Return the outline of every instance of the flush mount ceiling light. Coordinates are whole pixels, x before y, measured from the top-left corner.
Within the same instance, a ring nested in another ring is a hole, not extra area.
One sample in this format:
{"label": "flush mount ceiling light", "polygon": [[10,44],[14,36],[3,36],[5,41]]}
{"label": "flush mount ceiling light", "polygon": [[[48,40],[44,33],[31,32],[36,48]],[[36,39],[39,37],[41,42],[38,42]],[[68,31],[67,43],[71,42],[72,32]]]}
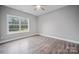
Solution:
{"label": "flush mount ceiling light", "polygon": [[43,10],[44,12],[45,9],[43,5],[35,5],[34,11],[35,10],[39,11],[37,10]]}

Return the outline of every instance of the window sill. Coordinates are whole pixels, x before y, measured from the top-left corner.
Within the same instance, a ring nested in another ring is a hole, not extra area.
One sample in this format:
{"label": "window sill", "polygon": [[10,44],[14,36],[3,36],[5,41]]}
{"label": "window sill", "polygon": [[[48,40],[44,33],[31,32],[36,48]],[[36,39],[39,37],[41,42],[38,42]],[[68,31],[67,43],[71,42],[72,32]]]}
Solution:
{"label": "window sill", "polygon": [[26,31],[18,32],[20,31],[16,32],[10,32],[6,33],[9,35],[10,34],[17,34],[24,33],[28,33],[30,31]]}

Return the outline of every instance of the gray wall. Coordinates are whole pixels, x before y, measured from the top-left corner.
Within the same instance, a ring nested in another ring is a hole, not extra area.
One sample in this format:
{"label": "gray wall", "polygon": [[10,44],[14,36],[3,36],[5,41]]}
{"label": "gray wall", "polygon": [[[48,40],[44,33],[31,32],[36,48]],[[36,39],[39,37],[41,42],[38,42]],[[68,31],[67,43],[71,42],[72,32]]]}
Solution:
{"label": "gray wall", "polygon": [[0,7],[0,40],[1,38],[1,5]]}
{"label": "gray wall", "polygon": [[[35,34],[37,30],[36,29],[36,20],[37,20],[36,16],[30,15],[30,14],[19,11],[18,11],[14,9],[12,9],[8,7],[2,6],[1,9],[0,13],[1,19],[0,20],[1,24],[0,22],[1,26],[0,28],[1,32],[1,36],[2,40],[1,38],[0,41],[3,41],[12,39],[24,36],[26,36],[26,37],[30,35]],[[28,18],[27,17],[29,18],[29,24],[30,22],[29,26],[30,28],[29,32],[25,33],[24,33],[10,34],[11,35],[7,34],[7,29],[6,31],[7,27],[7,16],[6,18],[7,14],[15,15],[24,17]],[[1,13],[2,11],[2,15]]]}
{"label": "gray wall", "polygon": [[55,11],[42,16],[38,17],[38,30],[39,34],[41,34],[49,36],[62,38],[70,40],[79,41],[79,6],[66,6],[60,9],[56,10]]}

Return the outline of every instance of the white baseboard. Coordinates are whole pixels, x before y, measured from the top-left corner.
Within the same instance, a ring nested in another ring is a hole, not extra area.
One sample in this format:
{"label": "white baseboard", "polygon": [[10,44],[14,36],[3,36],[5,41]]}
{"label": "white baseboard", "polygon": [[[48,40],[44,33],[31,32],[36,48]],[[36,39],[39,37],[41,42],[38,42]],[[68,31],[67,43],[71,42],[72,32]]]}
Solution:
{"label": "white baseboard", "polygon": [[55,38],[59,40],[64,40],[65,41],[74,43],[79,44],[79,42],[77,41],[67,39],[58,37],[47,35],[43,34],[39,34],[39,35],[48,37],[53,38]]}
{"label": "white baseboard", "polygon": [[30,37],[34,35],[38,35],[36,34],[29,34],[31,35],[19,37],[7,40],[0,41],[0,44],[3,43],[11,41],[16,40],[27,37]]}
{"label": "white baseboard", "polygon": [[31,34],[31,35],[19,37],[13,39],[0,41],[0,43],[3,43],[8,42],[13,40],[22,39],[20,38],[30,37],[34,35],[39,35],[47,37],[54,38],[60,40],[64,40],[65,41],[74,43],[79,44],[79,42],[77,41],[67,39],[58,37],[46,35],[44,34]]}

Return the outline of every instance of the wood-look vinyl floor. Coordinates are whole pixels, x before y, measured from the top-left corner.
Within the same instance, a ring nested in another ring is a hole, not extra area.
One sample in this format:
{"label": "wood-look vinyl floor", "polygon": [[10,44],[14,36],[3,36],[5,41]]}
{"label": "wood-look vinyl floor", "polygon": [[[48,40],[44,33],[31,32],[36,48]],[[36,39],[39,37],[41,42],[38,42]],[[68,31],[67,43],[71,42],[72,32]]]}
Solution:
{"label": "wood-look vinyl floor", "polygon": [[18,40],[10,42],[3,44],[0,45],[0,54],[72,54],[76,53],[74,54],[78,53],[78,47],[79,49],[78,44],[74,44],[74,43],[67,42],[60,40],[55,39],[42,36],[33,36],[31,37],[30,37]]}

